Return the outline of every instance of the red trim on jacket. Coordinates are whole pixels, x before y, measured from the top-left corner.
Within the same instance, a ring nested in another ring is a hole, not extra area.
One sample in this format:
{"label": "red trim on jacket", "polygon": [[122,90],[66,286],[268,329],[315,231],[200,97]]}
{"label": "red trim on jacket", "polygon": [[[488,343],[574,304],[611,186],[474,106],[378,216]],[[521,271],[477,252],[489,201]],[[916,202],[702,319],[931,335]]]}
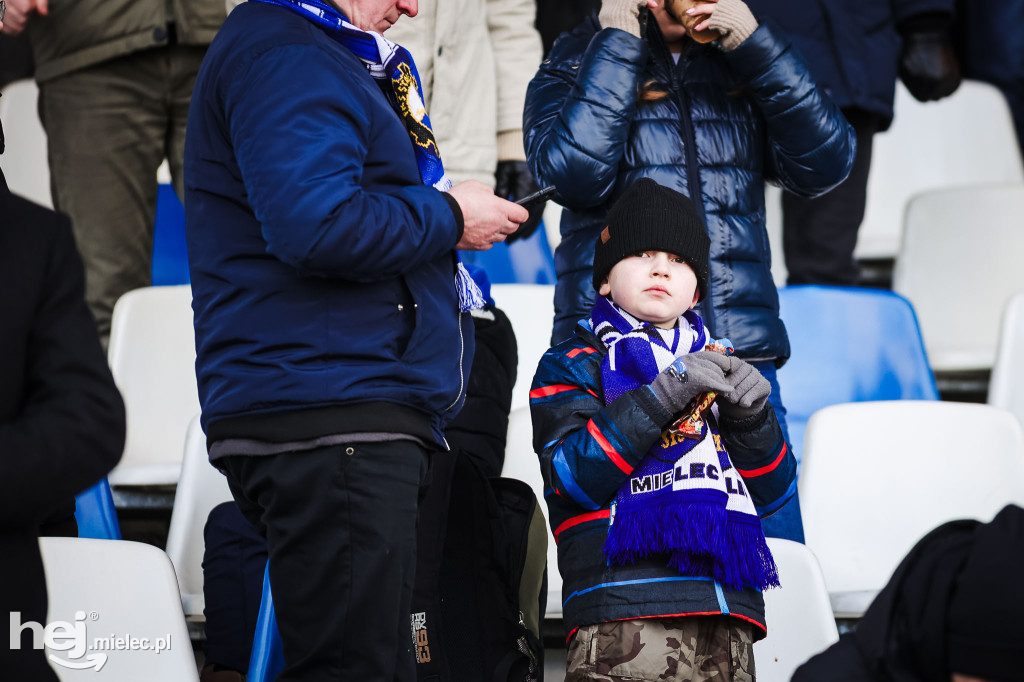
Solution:
{"label": "red trim on jacket", "polygon": [[591,418],[587,423],[587,431],[591,435],[611,461],[622,471],[626,474],[631,474],[634,468],[626,462],[616,450],[612,446],[609,441],[605,438]]}
{"label": "red trim on jacket", "polygon": [[529,395],[529,399],[545,397],[559,393],[572,390],[578,390],[579,387],[570,385],[548,385],[530,391]]}
{"label": "red trim on jacket", "polygon": [[554,530],[553,535],[557,543],[560,533],[569,528],[595,519],[610,518],[610,508],[584,514],[569,518],[561,524]]}
{"label": "red trim on jacket", "polygon": [[770,464],[753,470],[743,470],[736,467],[737,472],[741,474],[744,478],[757,477],[771,472],[780,464],[788,451],[786,443],[784,443],[779,454],[775,460]]}
{"label": "red trim on jacket", "polygon": [[596,349],[589,347],[578,347],[573,349],[567,353],[567,357],[571,359],[576,357],[581,353],[586,353],[590,354],[598,352]]}

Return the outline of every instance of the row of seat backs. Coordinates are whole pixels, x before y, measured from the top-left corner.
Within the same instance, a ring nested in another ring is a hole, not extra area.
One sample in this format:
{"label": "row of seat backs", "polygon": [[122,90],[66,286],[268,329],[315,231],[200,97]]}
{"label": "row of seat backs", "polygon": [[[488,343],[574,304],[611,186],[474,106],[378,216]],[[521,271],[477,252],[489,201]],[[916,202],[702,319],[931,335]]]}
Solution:
{"label": "row of seat backs", "polygon": [[[898,256],[902,243],[905,210],[912,197],[923,193],[963,187],[1024,182],[1024,170],[1010,110],[1003,95],[993,85],[967,79],[953,95],[938,102],[922,103],[914,99],[902,84],[897,84],[894,121],[888,131],[874,135],[864,217],[859,230],[855,254],[861,259],[892,259]],[[773,253],[781,254],[781,190],[771,186],[766,193],[766,212]],[[780,285],[785,282],[786,270],[780,256],[773,262],[773,276]],[[971,135],[950,135],[954,130],[972,130]]]}

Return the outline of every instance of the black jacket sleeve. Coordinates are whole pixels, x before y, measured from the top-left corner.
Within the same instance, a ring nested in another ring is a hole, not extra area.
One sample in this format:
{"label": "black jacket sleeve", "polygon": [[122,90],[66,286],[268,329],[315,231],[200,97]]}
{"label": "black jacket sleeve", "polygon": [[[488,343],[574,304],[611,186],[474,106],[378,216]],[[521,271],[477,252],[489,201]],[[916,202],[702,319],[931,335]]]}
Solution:
{"label": "black jacket sleeve", "polygon": [[5,225],[0,232],[0,268],[19,278],[21,289],[0,293],[0,312],[6,321],[0,330],[0,346],[8,356],[0,360],[0,396],[5,409],[0,410],[0,525],[14,526],[36,524],[110,471],[122,454],[125,436],[125,408],[109,369],[92,318],[84,300],[84,271],[67,218],[9,194],[0,197],[0,207],[4,208]]}

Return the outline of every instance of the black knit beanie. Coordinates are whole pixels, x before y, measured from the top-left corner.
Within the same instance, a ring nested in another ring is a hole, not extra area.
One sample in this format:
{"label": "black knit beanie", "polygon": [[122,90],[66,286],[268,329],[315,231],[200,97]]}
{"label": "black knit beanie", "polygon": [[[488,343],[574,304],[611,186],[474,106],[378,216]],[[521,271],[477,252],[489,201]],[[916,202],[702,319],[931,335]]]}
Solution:
{"label": "black knit beanie", "polygon": [[597,291],[614,265],[624,258],[646,251],[661,251],[680,256],[696,273],[699,298],[703,298],[707,291],[710,240],[692,201],[684,195],[647,178],[642,178],[634,183],[612,206],[606,218],[606,225],[596,241],[593,268],[593,286]]}

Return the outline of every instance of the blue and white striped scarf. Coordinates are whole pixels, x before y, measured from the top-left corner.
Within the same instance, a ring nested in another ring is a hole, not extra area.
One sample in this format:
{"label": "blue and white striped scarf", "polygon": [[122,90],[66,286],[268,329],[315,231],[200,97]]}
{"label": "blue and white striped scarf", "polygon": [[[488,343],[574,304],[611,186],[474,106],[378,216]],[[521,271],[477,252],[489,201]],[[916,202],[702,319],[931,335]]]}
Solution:
{"label": "blue and white striped scarf", "polygon": [[[676,427],[688,414],[668,428],[622,485],[613,504],[608,535],[604,548],[609,563],[628,564],[653,555],[666,555],[668,565],[686,575],[710,577],[731,588],[753,587],[760,589],[779,585],[777,571],[761,529],[760,520],[739,473],[732,464],[720,438],[711,405],[714,394],[699,396],[696,409],[705,410],[699,438],[687,437]],[[599,295],[591,313],[590,327],[609,350],[602,363],[603,397],[607,405],[626,392],[648,384],[678,356],[703,349],[712,342],[698,314],[687,310],[672,330],[661,329],[633,317]]]}
{"label": "blue and white striped scarf", "polygon": [[[320,0],[252,0],[286,8],[303,16],[326,30],[328,34],[348,49],[361,61],[405,126],[413,146],[422,182],[443,192],[452,188],[452,182],[445,172],[424,102],[418,71],[411,55],[407,49],[388,40],[378,33],[360,29],[351,23],[334,7]],[[484,307],[483,296],[459,260],[456,282],[461,308],[463,312]]]}

